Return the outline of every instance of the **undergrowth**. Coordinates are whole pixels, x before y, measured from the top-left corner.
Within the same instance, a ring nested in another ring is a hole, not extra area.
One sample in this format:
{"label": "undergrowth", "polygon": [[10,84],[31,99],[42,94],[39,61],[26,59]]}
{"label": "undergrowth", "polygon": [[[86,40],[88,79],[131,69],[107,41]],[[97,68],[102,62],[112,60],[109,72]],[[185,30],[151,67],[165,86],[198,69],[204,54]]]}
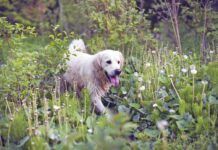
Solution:
{"label": "undergrowth", "polygon": [[[121,86],[118,88],[112,88],[103,100],[114,105],[111,109],[111,116],[105,115],[98,116],[91,112],[90,103],[88,92],[84,90],[82,99],[78,99],[73,92],[58,96],[55,87],[58,83],[57,76],[65,70],[63,55],[67,53],[67,47],[71,39],[76,38],[73,33],[69,35],[64,32],[62,33],[58,32],[58,26],[54,27],[53,33],[47,37],[41,37],[36,34],[34,28],[30,27],[26,27],[20,24],[11,25],[3,17],[0,21],[1,36],[3,37],[0,42],[1,57],[0,72],[0,104],[0,144],[1,148],[16,149],[216,149],[217,145],[218,77],[218,67],[216,50],[212,50],[208,58],[211,61],[207,64],[202,64],[197,54],[193,53],[189,54],[180,54],[163,45],[158,45],[158,42],[150,37],[146,37],[145,40],[152,41],[138,47],[139,43],[135,42],[136,37],[132,37],[132,41],[127,41],[120,49],[125,55],[125,65],[121,80]],[[90,48],[97,47],[96,42],[99,38],[95,37],[87,41]],[[106,48],[108,43],[103,46],[104,42],[101,39],[99,45]],[[130,34],[125,34],[127,40]],[[116,42],[114,47],[118,46]]]}

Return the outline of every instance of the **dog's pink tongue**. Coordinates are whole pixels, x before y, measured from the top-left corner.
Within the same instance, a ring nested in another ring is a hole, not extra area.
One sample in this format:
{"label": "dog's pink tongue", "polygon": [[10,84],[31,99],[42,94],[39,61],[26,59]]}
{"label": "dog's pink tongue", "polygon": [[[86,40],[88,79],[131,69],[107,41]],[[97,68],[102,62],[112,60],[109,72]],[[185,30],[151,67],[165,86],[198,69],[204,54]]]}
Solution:
{"label": "dog's pink tongue", "polygon": [[110,78],[111,80],[112,85],[116,87],[119,85],[119,80],[118,76],[114,76],[116,77],[112,77]]}

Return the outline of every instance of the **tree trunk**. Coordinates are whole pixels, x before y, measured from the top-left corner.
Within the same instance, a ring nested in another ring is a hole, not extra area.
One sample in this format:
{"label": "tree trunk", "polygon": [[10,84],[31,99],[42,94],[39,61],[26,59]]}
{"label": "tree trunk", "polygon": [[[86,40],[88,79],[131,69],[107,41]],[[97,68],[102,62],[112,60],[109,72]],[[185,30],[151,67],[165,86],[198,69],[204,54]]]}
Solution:
{"label": "tree trunk", "polygon": [[62,31],[64,31],[68,32],[69,31],[68,22],[67,24],[66,19],[64,13],[63,5],[62,0],[58,0],[59,10],[59,15],[60,23]]}

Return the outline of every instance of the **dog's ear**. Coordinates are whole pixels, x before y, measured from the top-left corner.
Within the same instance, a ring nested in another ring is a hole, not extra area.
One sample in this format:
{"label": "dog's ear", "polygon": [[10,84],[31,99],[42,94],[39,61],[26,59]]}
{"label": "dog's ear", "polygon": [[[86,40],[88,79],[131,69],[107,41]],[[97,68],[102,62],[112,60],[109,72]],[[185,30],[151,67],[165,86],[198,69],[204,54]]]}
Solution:
{"label": "dog's ear", "polygon": [[121,52],[118,51],[119,54],[121,67],[123,67],[124,63],[124,58]]}
{"label": "dog's ear", "polygon": [[102,62],[102,59],[100,54],[97,54],[93,62],[93,65],[96,70],[101,70],[102,68],[102,64],[101,66]]}

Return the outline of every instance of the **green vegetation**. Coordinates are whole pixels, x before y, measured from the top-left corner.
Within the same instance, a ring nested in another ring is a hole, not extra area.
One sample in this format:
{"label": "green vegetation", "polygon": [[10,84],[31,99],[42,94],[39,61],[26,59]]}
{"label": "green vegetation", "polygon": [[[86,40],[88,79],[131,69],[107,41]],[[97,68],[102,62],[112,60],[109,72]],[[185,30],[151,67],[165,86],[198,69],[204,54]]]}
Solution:
{"label": "green vegetation", "polygon": [[[65,56],[70,40],[82,36],[72,32],[62,31],[63,25],[50,27],[50,33],[42,35],[37,32],[39,28],[31,27],[31,23],[15,24],[8,22],[6,18],[0,18],[0,122],[0,149],[100,149],[217,149],[218,132],[218,69],[216,37],[216,30],[206,32],[198,30],[195,43],[183,38],[192,36],[181,33],[179,41],[179,32],[175,32],[176,40],[175,45],[169,42],[162,43],[170,39],[165,37],[163,41],[157,40],[153,35],[155,31],[161,32],[165,36],[163,22],[151,32],[149,22],[141,12],[135,9],[135,1],[114,1],[102,0],[98,2],[89,0],[76,3],[74,11],[85,9],[79,13],[85,13],[81,19],[86,18],[90,24],[86,25],[88,29],[95,31],[92,35],[84,38],[91,54],[105,48],[119,49],[125,56],[125,64],[121,78],[121,87],[112,89],[104,99],[115,105],[110,111],[111,115],[104,115],[98,116],[91,111],[88,92],[84,89],[82,101],[78,99],[73,92],[58,96],[55,88],[58,84],[57,76],[65,70]],[[196,20],[194,27],[206,29],[199,24],[205,20]],[[202,32],[207,40],[206,46],[202,44],[201,36]],[[70,10],[69,5],[65,11],[67,20]],[[180,24],[182,30],[187,32],[185,25]],[[169,21],[165,24],[173,23],[176,30],[178,24]],[[210,23],[211,27],[216,28],[217,24]],[[209,14],[215,12],[208,10]],[[196,6],[196,11],[201,8]],[[214,15],[212,20],[218,16]]]}

